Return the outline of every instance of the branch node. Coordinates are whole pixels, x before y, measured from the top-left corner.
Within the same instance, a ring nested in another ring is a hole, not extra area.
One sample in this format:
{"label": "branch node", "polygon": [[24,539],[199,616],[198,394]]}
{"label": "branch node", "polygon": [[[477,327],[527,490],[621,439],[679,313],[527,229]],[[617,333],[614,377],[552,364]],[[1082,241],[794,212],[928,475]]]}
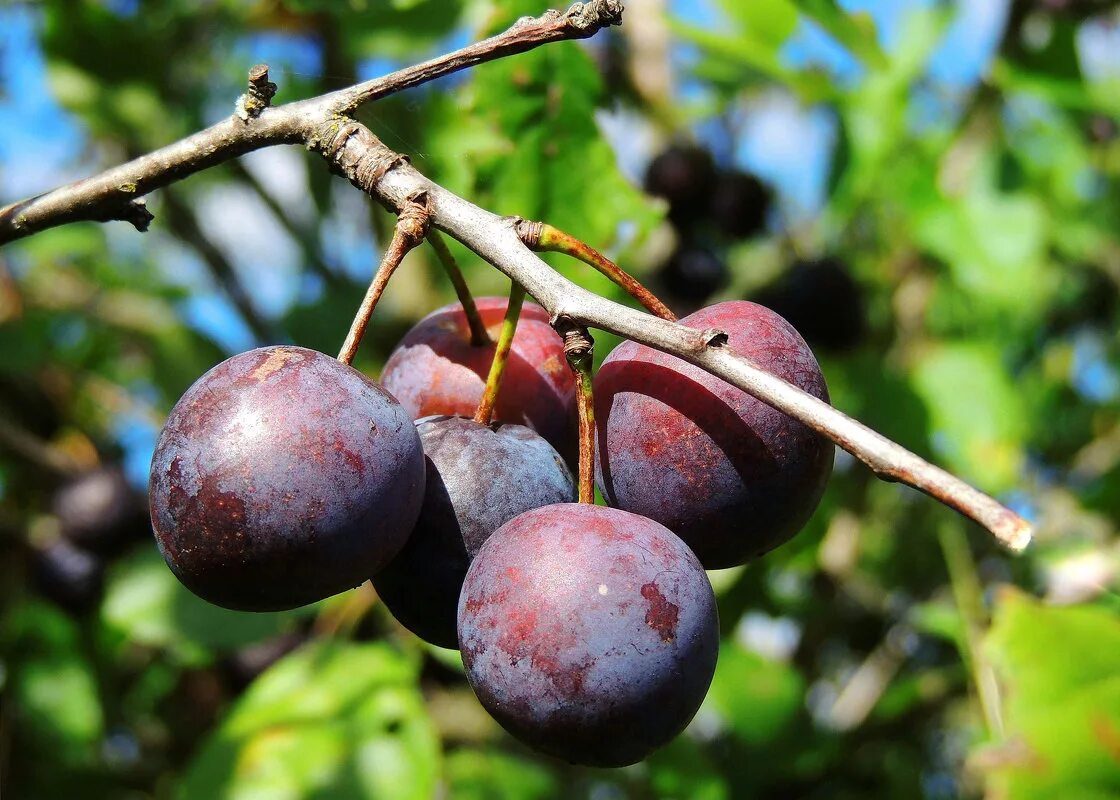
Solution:
{"label": "branch node", "polygon": [[539,221],[534,221],[526,220],[520,217],[514,217],[514,230],[523,243],[531,250],[535,250],[539,247],[544,225]]}
{"label": "branch node", "polygon": [[[146,232],[155,216],[146,206],[145,198],[135,198],[124,204],[116,207],[100,216],[95,218],[95,221],[103,222],[114,221],[124,221],[133,225],[138,232]],[[118,188],[123,192],[133,192],[137,190],[135,184],[131,184],[131,190],[124,185]]]}
{"label": "branch node", "polygon": [[550,322],[562,339],[566,359],[573,369],[578,372],[582,369],[590,370],[593,353],[594,341],[585,327],[566,315],[557,315]]}
{"label": "branch node", "polygon": [[239,96],[234,113],[245,123],[259,116],[264,109],[269,107],[278,87],[275,83],[269,81],[269,67],[265,64],[257,64],[250,68],[248,75],[248,93]]}
{"label": "branch node", "polygon": [[574,4],[564,13],[569,24],[576,30],[587,35],[591,35],[603,27],[614,25],[621,25],[624,5],[620,0],[591,0],[591,2]]}
{"label": "branch node", "polygon": [[[376,187],[385,174],[396,167],[410,163],[410,159],[405,155],[392,151],[364,126],[352,120],[344,118],[334,118],[322,127],[315,139],[309,145],[323,154],[334,171],[346,178],[365,193],[374,195]],[[363,138],[362,147],[353,149],[357,152],[347,155],[347,145],[355,134]]]}
{"label": "branch node", "polygon": [[705,347],[721,347],[728,344],[729,338],[727,333],[718,329],[710,328],[701,332]]}
{"label": "branch node", "polygon": [[420,190],[409,197],[399,213],[397,224],[397,231],[405,240],[409,249],[418,246],[426,236],[429,228],[431,214],[428,191]]}

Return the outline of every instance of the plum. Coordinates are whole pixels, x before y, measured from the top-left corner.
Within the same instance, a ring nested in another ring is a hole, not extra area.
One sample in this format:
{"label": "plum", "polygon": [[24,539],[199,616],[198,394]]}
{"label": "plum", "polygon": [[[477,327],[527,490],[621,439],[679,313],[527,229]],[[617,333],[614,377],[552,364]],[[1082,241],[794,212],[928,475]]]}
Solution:
{"label": "plum", "polygon": [[409,630],[429,642],[446,648],[457,648],[456,615],[461,588],[471,559],[489,536],[505,522],[530,509],[573,500],[575,492],[572,476],[560,456],[543,438],[525,426],[500,423],[485,426],[466,418],[444,416],[421,419],[416,424],[425,452],[427,471],[425,495],[419,520],[403,550],[373,578],[373,584],[390,611]]}
{"label": "plum", "polygon": [[713,678],[718,648],[718,619],[713,590],[698,560],[681,540],[657,522],[623,511],[587,504],[559,504],[528,511],[502,526],[485,542],[468,571],[458,609],[459,638],[467,677],[481,703],[509,732],[535,749],[572,762],[595,766],[621,766],[637,762],[681,732],[695,714]]}
{"label": "plum", "polygon": [[[436,415],[473,416],[482,396],[508,300],[503,297],[480,297],[475,300],[484,323],[491,332],[491,342],[485,345],[472,345],[467,319],[460,304],[450,304],[429,314],[408,332],[388,359],[380,383],[394,395],[415,419]],[[564,357],[562,340],[550,326],[548,313],[536,304],[524,303],[493,417],[500,421],[524,425],[537,431],[572,464],[575,452],[574,378]]]}
{"label": "plum", "polygon": [[218,605],[241,610],[279,610],[303,605],[358,585],[382,568],[403,546],[418,517],[423,496],[425,472],[422,447],[409,414],[385,390],[359,372],[321,353],[296,346],[263,347],[232,357],[204,374],[175,405],[160,435],[150,471],[149,505],[158,546],[171,569],[194,593]]}
{"label": "plum", "polygon": [[[815,510],[832,470],[833,445],[803,424],[685,361],[633,342],[624,342],[606,358],[595,379],[597,435],[597,482],[608,504],[658,521],[686,541],[707,569],[729,568],[766,552],[794,537]],[[829,400],[824,378],[809,347],[793,327],[771,310],[748,301],[716,303],[680,320],[681,324],[700,329],[716,328],[729,334],[729,346],[761,367],[822,400]]]}

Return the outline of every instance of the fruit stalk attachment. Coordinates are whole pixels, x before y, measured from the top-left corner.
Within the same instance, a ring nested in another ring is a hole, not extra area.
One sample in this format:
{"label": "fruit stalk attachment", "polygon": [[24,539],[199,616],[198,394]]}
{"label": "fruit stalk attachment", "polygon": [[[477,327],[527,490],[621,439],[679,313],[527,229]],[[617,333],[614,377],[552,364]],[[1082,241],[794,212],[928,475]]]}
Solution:
{"label": "fruit stalk attachment", "polygon": [[579,436],[578,467],[578,503],[594,504],[594,477],[595,425],[592,381],[594,341],[585,327],[578,325],[566,317],[560,317],[552,324],[563,339],[565,355],[569,365],[576,377],[576,394]]}
{"label": "fruit stalk attachment", "polygon": [[471,334],[471,344],[475,346],[485,346],[491,342],[475,302],[458,264],[443,238],[436,229],[430,229],[427,237],[454,288],[467,320]]}
{"label": "fruit stalk attachment", "polygon": [[429,215],[426,192],[420,192],[412,197],[402,208],[395,226],[393,235],[380,264],[356,314],[337,358],[342,363],[351,365],[373,312],[391,277],[407,253],[419,245],[425,238],[429,223]]}
{"label": "fruit stalk attachment", "polygon": [[546,223],[520,220],[516,229],[519,236],[528,248],[536,252],[558,252],[575,258],[593,267],[623,289],[651,313],[668,321],[676,321],[677,317],[668,307],[634,277],[586,243]]}
{"label": "fruit stalk attachment", "polygon": [[519,284],[513,281],[505,315],[483,394],[474,418],[475,422],[484,425],[490,424],[508,359],[525,295],[525,289]]}

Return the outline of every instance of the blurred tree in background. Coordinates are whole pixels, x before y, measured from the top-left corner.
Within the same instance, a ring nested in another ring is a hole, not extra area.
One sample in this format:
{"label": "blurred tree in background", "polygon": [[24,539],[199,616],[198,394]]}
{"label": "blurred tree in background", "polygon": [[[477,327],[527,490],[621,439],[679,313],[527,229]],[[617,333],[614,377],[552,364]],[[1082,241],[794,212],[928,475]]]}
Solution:
{"label": "blurred tree in background", "polygon": [[[598,247],[653,284],[681,312],[718,299],[755,298],[786,314],[817,350],[836,406],[1002,498],[1039,524],[1028,555],[1010,558],[972,525],[914,491],[879,482],[843,452],[822,506],[800,537],[749,567],[713,573],[725,637],[714,686],[688,733],[644,763],[619,771],[576,769],[534,755],[505,735],[474,701],[455,653],[425,646],[396,626],[368,586],[291,613],[243,614],[213,608],[181,588],[153,548],[143,497],[153,442],[166,411],[193,380],[224,357],[259,343],[285,341],[337,351],[393,219],[302,151],[274,147],[153,194],[156,222],[144,237],[122,223],[60,227],[0,250],[0,653],[0,789],[6,797],[465,798],[1106,798],[1120,796],[1120,545],[1120,307],[1120,4],[1098,1],[632,0],[623,28],[497,62],[375,104],[362,120],[434,180],[496,212],[547,220]],[[535,0],[167,0],[46,0],[0,7],[0,199],[12,201],[163,145],[230,113],[250,64],[269,62],[283,101],[310,96],[432,56],[545,8]],[[396,340],[420,315],[454,298],[429,251],[409,255],[379,309],[355,366],[375,376]],[[506,280],[459,248],[472,287],[480,294],[504,292]],[[597,292],[618,297],[605,279],[569,261],[557,267]],[[706,192],[690,199],[686,184],[700,176]],[[615,344],[600,335],[598,358]]]}

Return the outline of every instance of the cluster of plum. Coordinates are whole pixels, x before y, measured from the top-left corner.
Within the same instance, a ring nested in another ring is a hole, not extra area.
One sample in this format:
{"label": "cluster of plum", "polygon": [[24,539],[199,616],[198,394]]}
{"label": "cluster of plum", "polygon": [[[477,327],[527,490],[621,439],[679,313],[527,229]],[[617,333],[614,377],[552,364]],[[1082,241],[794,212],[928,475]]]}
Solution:
{"label": "cluster of plum", "polygon": [[[668,218],[677,233],[678,244],[657,275],[665,294],[681,306],[696,307],[725,286],[729,277],[728,266],[719,254],[726,245],[763,234],[773,202],[773,191],[755,175],[741,170],[717,168],[710,151],[694,144],[673,144],[656,156],[648,165],[644,185],[647,192],[668,201]],[[837,351],[849,350],[863,340],[866,324],[863,296],[842,259],[829,255],[819,258],[795,258],[774,282],[763,287],[750,298],[775,311],[796,327],[811,345]]]}
{"label": "cluster of plum", "polygon": [[[719,636],[715,597],[704,570],[742,564],[791,538],[813,512],[832,469],[833,446],[796,421],[683,361],[628,341],[607,357],[594,379],[598,486],[610,507],[577,502],[569,463],[575,448],[575,378],[545,309],[526,303],[517,326],[492,424],[474,420],[496,344],[477,344],[461,304],[436,310],[409,332],[387,362],[379,385],[343,362],[294,345],[267,347],[234,356],[202,376],[176,404],[159,439],[151,470],[150,507],[158,545],[173,572],[194,592],[219,605],[242,610],[278,610],[309,603],[371,579],[386,606],[404,626],[432,644],[460,648],[468,680],[484,706],[509,732],[540,751],[577,763],[613,767],[636,762],[678,734],[696,713],[714,674]],[[828,394],[816,360],[800,335],[775,312],[746,301],[714,305],[681,320],[686,326],[727,331],[730,345],[768,370],[824,400]],[[477,304],[482,323],[495,330],[507,311],[505,298],[483,298]]]}
{"label": "cluster of plum", "polygon": [[684,305],[695,307],[724,286],[728,279],[727,265],[719,254],[723,244],[753,237],[764,231],[773,201],[773,191],[752,173],[734,169],[718,170],[710,152],[700,146],[689,144],[673,144],[654,158],[647,168],[644,185],[647,192],[668,201],[668,220],[677,232],[678,244],[659,272],[659,280],[667,296]]}
{"label": "cluster of plum", "polygon": [[72,614],[81,615],[95,608],[101,597],[107,561],[123,552],[129,545],[148,536],[150,529],[142,498],[134,491],[119,466],[105,464],[69,477],[52,493],[50,513],[57,526],[58,535],[36,543],[30,550],[31,578],[38,592]]}

